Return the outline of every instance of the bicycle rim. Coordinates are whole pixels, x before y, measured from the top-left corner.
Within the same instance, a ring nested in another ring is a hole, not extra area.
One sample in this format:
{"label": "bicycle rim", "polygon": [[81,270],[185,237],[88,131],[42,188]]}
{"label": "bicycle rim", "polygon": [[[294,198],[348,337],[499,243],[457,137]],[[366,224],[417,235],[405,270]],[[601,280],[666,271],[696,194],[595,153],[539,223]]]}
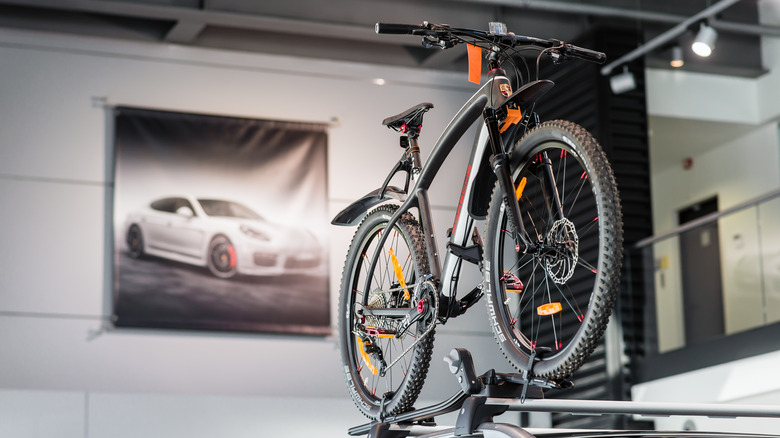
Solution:
{"label": "bicycle rim", "polygon": [[[529,134],[524,145],[526,160],[514,171],[515,197],[519,203],[527,239],[534,244],[532,249],[526,249],[508,220],[506,205],[492,206],[490,256],[492,263],[490,268],[491,293],[487,307],[496,315],[494,331],[505,354],[518,368],[527,368],[529,355],[536,354],[542,359],[533,367],[537,375],[559,378],[566,377],[582,364],[595,347],[605,329],[617,288],[622,246],[619,206],[614,180],[600,148],[585,130],[571,123],[558,122],[543,125],[540,131]],[[557,190],[551,191],[548,177],[551,173]],[[556,196],[560,200],[561,210],[556,209]]]}
{"label": "bicycle rim", "polygon": [[[393,209],[385,207],[370,214],[359,228],[353,241],[345,268],[342,291],[340,336],[347,383],[353,398],[362,412],[372,418],[379,418],[383,402],[385,414],[395,414],[409,410],[418,395],[427,372],[433,333],[423,336],[432,321],[418,321],[406,326],[402,319],[372,315],[371,308],[411,308],[415,305],[414,286],[427,272],[427,263],[419,227],[410,216],[406,216],[396,224],[382,247],[378,246],[383,234],[388,232],[385,225]],[[368,279],[369,268],[373,255],[378,251],[379,255],[372,277]]]}

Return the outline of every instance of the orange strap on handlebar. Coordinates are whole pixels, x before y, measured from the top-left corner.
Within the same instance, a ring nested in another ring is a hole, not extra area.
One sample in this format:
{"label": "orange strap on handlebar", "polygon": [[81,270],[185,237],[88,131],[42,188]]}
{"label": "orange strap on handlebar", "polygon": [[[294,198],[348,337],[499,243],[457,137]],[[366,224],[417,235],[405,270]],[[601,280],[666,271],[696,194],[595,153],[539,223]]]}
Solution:
{"label": "orange strap on handlebar", "polygon": [[467,44],[469,68],[469,81],[473,83],[480,84],[481,80],[481,71],[482,69],[481,65],[482,59],[482,49],[476,45]]}

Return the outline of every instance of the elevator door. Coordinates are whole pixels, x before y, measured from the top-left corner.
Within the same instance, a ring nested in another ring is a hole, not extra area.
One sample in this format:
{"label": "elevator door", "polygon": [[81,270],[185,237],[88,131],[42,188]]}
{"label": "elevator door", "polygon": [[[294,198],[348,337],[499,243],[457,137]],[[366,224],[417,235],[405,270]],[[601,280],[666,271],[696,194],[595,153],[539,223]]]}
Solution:
{"label": "elevator door", "polygon": [[[704,340],[724,335],[724,319],[718,222],[714,221],[680,234],[680,246],[686,345],[691,345]],[[718,212],[718,198],[713,197],[679,211],[678,217],[680,226],[711,213]]]}

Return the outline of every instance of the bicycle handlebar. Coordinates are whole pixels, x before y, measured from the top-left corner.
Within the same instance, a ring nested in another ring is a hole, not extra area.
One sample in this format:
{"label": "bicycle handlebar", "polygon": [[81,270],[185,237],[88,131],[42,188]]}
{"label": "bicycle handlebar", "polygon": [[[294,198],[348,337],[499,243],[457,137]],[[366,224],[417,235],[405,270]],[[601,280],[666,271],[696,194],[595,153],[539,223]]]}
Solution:
{"label": "bicycle handlebar", "polygon": [[599,64],[604,64],[607,58],[605,53],[589,49],[576,46],[569,44],[564,44],[564,48],[566,55],[577,58],[587,61]]}
{"label": "bicycle handlebar", "polygon": [[606,61],[606,55],[602,52],[580,47],[554,39],[548,40],[539,38],[517,35],[510,33],[500,35],[477,30],[450,28],[446,26],[437,26],[426,23],[422,25],[384,23],[378,22],[375,26],[376,34],[401,34],[442,37],[450,39],[454,36],[466,36],[495,42],[493,43],[508,45],[512,47],[519,46],[533,46],[548,49],[565,57],[572,57],[595,63],[602,64]]}
{"label": "bicycle handlebar", "polygon": [[415,31],[423,31],[428,30],[425,26],[419,25],[398,24],[388,23],[383,23],[377,22],[375,26],[375,32],[378,34],[414,34]]}

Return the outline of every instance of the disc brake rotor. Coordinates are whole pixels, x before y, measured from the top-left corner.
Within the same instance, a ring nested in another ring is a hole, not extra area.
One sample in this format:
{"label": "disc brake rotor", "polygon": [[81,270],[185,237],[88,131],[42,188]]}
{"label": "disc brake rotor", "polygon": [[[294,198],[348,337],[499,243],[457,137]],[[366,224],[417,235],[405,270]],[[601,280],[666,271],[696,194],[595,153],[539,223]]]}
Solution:
{"label": "disc brake rotor", "polygon": [[545,267],[552,280],[558,284],[564,284],[572,277],[578,261],[578,245],[579,241],[574,224],[565,217],[554,222],[549,231],[546,237],[546,246],[556,249],[553,253],[545,256]]}

